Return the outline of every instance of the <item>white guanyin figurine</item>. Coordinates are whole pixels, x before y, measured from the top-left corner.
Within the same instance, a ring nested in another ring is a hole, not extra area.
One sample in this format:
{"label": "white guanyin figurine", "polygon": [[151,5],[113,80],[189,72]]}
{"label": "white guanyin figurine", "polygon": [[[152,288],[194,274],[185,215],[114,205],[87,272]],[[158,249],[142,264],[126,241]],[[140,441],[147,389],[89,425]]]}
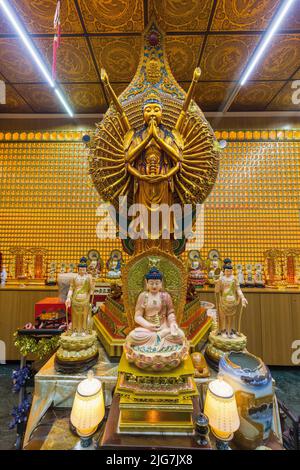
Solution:
{"label": "white guanyin figurine", "polygon": [[169,293],[163,290],[162,282],[163,276],[161,272],[156,267],[152,267],[146,275],[146,291],[139,294],[135,309],[135,321],[139,326],[129,333],[126,339],[124,347],[125,353],[129,362],[134,362],[137,367],[144,369],[151,369],[156,370],[167,369],[169,370],[179,365],[188,355],[188,343],[183,332],[177,325],[172,299]]}
{"label": "white guanyin figurine", "polygon": [[5,287],[6,282],[7,278],[7,272],[5,267],[4,265],[0,274],[1,282],[1,287]]}
{"label": "white guanyin figurine", "polygon": [[236,266],[237,270],[237,278],[240,286],[244,286],[245,284],[245,279],[243,271],[243,265],[239,264]]}

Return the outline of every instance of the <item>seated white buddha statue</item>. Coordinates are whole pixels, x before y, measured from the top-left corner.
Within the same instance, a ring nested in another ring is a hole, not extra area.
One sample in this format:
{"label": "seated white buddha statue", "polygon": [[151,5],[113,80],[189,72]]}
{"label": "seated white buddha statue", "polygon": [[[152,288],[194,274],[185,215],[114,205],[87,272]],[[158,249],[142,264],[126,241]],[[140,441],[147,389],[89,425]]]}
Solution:
{"label": "seated white buddha statue", "polygon": [[145,276],[146,282],[146,291],[142,292],[138,297],[135,309],[135,321],[138,326],[130,332],[126,339],[124,347],[126,356],[129,362],[134,362],[139,368],[170,369],[176,367],[188,355],[188,343],[183,332],[177,325],[172,299],[169,293],[163,290],[162,280],[164,275],[154,266]]}

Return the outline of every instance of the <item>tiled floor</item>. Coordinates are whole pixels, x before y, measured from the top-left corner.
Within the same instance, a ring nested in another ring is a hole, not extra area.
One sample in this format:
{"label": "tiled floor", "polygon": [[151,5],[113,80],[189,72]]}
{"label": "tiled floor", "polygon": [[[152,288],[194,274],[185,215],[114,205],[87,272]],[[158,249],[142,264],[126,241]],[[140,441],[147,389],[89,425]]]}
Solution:
{"label": "tiled floor", "polygon": [[277,396],[281,401],[285,403],[288,408],[296,415],[300,416],[300,367],[296,368],[296,367],[287,368],[271,367],[271,374],[275,381],[276,385],[276,392]]}
{"label": "tiled floor", "polygon": [[0,405],[0,449],[13,449],[16,438],[16,431],[8,428],[11,418],[10,414],[12,410],[14,405],[17,405],[18,401],[18,395],[12,393],[12,383],[11,378],[12,370],[19,365],[18,364],[14,365],[8,364],[10,365],[0,365],[0,398],[1,396]]}
{"label": "tiled floor", "polygon": [[[13,369],[19,366],[18,362],[17,364],[0,365],[0,441],[0,449],[13,449],[16,438],[16,431],[7,429],[11,418],[10,414],[14,405],[16,405],[18,401],[18,396],[12,393],[12,385],[11,376]],[[276,391],[277,395],[295,415],[300,415],[300,368],[271,368],[272,375],[276,382]]]}

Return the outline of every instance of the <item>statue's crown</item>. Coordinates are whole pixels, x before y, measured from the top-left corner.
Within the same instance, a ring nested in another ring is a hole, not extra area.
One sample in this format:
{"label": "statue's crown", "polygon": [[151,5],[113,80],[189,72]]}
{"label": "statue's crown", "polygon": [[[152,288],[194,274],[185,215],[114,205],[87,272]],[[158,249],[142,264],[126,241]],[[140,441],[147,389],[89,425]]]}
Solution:
{"label": "statue's crown", "polygon": [[152,90],[146,94],[143,104],[143,107],[147,106],[146,105],[154,103],[159,105],[162,106],[162,103],[160,97],[158,93]]}
{"label": "statue's crown", "polygon": [[86,257],[82,257],[81,256],[80,261],[78,265],[78,267],[85,268],[87,267],[87,259]]}
{"label": "statue's crown", "polygon": [[163,276],[163,274],[159,271],[157,267],[151,267],[149,271],[145,276],[146,280],[162,280]]}

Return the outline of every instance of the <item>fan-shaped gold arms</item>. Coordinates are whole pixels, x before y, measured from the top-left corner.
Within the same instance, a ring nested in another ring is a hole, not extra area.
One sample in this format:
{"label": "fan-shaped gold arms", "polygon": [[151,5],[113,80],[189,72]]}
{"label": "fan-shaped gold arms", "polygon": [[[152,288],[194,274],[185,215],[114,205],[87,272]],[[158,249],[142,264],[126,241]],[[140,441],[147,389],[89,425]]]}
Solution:
{"label": "fan-shaped gold arms", "polygon": [[124,133],[128,132],[131,128],[128,118],[111,85],[107,74],[104,68],[101,68],[101,80],[109,97],[112,101],[116,109],[120,116],[121,121],[124,128]]}
{"label": "fan-shaped gold arms", "polygon": [[185,100],[183,104],[182,110],[178,118],[175,128],[178,132],[181,132],[185,117],[191,101],[193,97],[195,90],[196,85],[200,77],[201,73],[201,69],[198,67],[194,69],[193,78],[186,96]]}

